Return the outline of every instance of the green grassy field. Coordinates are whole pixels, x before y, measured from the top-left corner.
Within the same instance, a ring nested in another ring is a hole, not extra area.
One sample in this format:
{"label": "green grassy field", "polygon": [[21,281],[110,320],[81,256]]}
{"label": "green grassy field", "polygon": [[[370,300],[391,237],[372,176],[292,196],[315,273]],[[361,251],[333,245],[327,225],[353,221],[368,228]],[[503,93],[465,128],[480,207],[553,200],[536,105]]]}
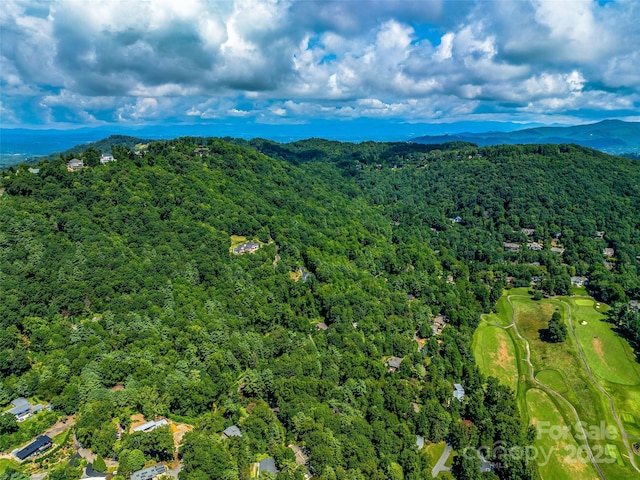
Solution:
{"label": "green grassy field", "polygon": [[473,343],[473,351],[480,369],[485,375],[491,375],[497,378],[501,383],[510,387],[515,391],[517,387],[518,377],[517,365],[515,361],[515,348],[512,339],[506,331],[498,327],[490,325],[483,321],[478,327],[475,333]]}
{"label": "green grassy field", "polygon": [[[619,431],[607,398],[588,375],[588,371],[580,354],[581,349],[596,381],[613,397],[617,415],[622,419],[626,434],[640,436],[640,369],[628,344],[612,331],[612,325],[603,321],[608,305],[599,304],[589,297],[565,297],[533,301],[526,289],[512,289],[505,293],[498,303],[495,315],[485,315],[474,337],[474,350],[479,368],[486,374],[495,376],[511,385],[516,384],[518,401],[521,411],[526,412],[532,421],[547,421],[572,426],[572,433],[561,447],[569,450],[577,448],[588,468],[584,472],[580,462],[565,458],[551,459],[540,471],[542,478],[596,478],[596,472],[587,455],[581,439],[575,425],[578,419],[588,428],[603,425],[611,428],[614,436],[597,435],[589,440],[589,445],[606,479],[628,479],[637,474],[628,461],[628,452],[620,438]],[[563,321],[568,322],[570,315],[576,338],[570,333],[566,341],[560,344],[548,343],[542,339],[549,320],[556,309],[561,313]],[[496,361],[505,334],[510,340],[514,355],[512,368]],[[518,331],[529,344],[535,379],[545,386],[538,386],[531,380],[524,353],[525,342],[518,336]],[[509,300],[514,304],[516,328],[499,329],[487,322],[508,326],[514,317]],[[551,446],[550,440],[539,439],[540,447]],[[545,388],[555,389],[563,398],[557,398]]]}
{"label": "green grassy field", "polygon": [[13,460],[5,458],[0,458],[0,473],[1,473],[5,472],[7,468],[11,467],[15,469],[19,469],[20,466],[19,463]]}
{"label": "green grassy field", "polygon": [[568,301],[575,304],[572,308],[572,318],[575,331],[590,368],[594,374],[603,380],[624,385],[640,385],[640,365],[635,361],[633,353],[626,341],[617,335],[613,330],[613,325],[604,321],[604,316],[593,308],[594,303],[585,305],[586,300],[582,299]]}
{"label": "green grassy field", "polygon": [[587,479],[595,479],[599,477],[590,462],[584,462],[573,452],[578,452],[580,446],[569,432],[569,427],[556,405],[544,391],[533,387],[527,391],[526,397],[529,417],[532,424],[537,425],[538,435],[535,444],[536,449],[534,455],[537,455],[536,461],[540,475],[544,479],[562,480]]}
{"label": "green grassy field", "polygon": [[556,370],[542,370],[537,373],[535,378],[542,383],[561,393],[566,393],[568,390],[565,380],[562,374]]}

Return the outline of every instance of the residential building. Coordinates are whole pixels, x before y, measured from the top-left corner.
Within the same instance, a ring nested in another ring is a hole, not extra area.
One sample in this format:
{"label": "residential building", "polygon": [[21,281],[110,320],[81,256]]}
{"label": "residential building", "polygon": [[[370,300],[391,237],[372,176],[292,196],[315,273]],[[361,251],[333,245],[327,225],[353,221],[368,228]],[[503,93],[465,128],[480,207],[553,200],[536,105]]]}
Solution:
{"label": "residential building", "polygon": [[169,425],[166,419],[162,419],[158,421],[150,421],[143,424],[134,428],[132,432],[150,432],[160,427],[167,426]]}
{"label": "residential building", "polygon": [[100,158],[100,162],[101,164],[105,164],[115,160],[115,158],[110,154],[102,154]]}
{"label": "residential building", "polygon": [[253,253],[259,249],[260,248],[260,244],[256,242],[251,241],[233,248],[233,253],[239,255],[247,253]]}
{"label": "residential building", "polygon": [[158,464],[135,472],[131,474],[131,480],[151,480],[160,475],[164,474],[166,471],[166,467],[162,464]]}
{"label": "residential building", "polygon": [[387,359],[385,363],[388,368],[389,366],[389,372],[394,372],[400,367],[403,360],[402,358],[396,357],[395,356],[388,359]]}
{"label": "residential building", "polygon": [[454,398],[458,399],[461,403],[463,399],[465,394],[465,391],[461,384],[454,384],[453,387],[454,388],[453,393]]}
{"label": "residential building", "polygon": [[572,276],[571,279],[571,284],[578,287],[582,287],[588,285],[589,282],[587,277],[579,276]]}
{"label": "residential building", "polygon": [[43,452],[52,446],[52,440],[46,435],[40,436],[33,442],[22,449],[15,453],[15,455],[18,459],[22,461],[32,456]]}
{"label": "residential building", "polygon": [[222,434],[222,438],[241,437],[242,437],[242,434],[238,426],[234,425],[229,427],[228,427],[224,430]]}
{"label": "residential building", "polygon": [[274,458],[268,458],[263,459],[259,462],[258,471],[258,476],[263,472],[269,472],[273,474],[274,476],[277,475],[277,470]]}
{"label": "residential building", "polygon": [[31,405],[29,401],[22,397],[20,397],[10,401],[13,407],[5,413],[13,414],[17,418],[29,413],[31,409]]}
{"label": "residential building", "polygon": [[84,168],[84,164],[82,160],[76,158],[72,158],[67,164],[67,170],[70,171],[77,171]]}
{"label": "residential building", "polygon": [[507,242],[503,242],[504,250],[508,252],[519,252],[521,247],[521,245],[517,243]]}

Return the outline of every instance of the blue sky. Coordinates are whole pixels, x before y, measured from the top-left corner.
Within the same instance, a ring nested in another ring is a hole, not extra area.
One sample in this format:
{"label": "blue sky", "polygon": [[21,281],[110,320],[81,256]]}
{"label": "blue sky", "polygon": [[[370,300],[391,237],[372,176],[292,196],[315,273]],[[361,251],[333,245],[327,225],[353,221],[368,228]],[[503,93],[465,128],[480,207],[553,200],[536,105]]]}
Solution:
{"label": "blue sky", "polygon": [[640,121],[640,3],[636,0],[604,1],[581,0],[455,1],[343,1],[67,0],[55,1],[4,0],[0,15],[0,127],[66,128],[80,126],[191,124],[298,125],[308,123],[343,122],[348,125],[425,123],[452,124],[459,122],[514,122],[520,124],[579,124],[610,118]]}

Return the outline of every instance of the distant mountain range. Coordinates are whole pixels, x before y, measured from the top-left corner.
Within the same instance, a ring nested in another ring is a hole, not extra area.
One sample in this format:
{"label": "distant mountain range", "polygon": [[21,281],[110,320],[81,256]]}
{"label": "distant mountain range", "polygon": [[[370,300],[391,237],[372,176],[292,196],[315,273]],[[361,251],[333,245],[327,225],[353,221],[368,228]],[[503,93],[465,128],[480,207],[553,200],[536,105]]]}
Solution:
{"label": "distant mountain range", "polygon": [[[140,139],[170,139],[184,136],[225,137],[248,139],[259,137],[285,143],[313,137],[353,142],[370,141],[401,141],[411,138],[410,142],[430,144],[440,144],[458,141],[474,143],[483,146],[502,144],[553,143],[574,143],[608,153],[636,158],[640,153],[640,123],[607,120],[595,124],[567,127],[539,127],[514,130],[515,124],[491,122],[482,125],[472,122],[459,122],[455,124],[368,124],[362,120],[356,120],[352,123],[328,122],[305,125],[264,125],[260,126],[245,124],[140,126],[136,127],[101,127],[64,130],[0,129],[0,170],[22,162],[34,163],[43,156],[54,156],[61,152],[78,152],[90,146],[108,152],[113,142],[130,146],[131,141],[143,141]],[[433,133],[426,136],[414,137],[420,131]],[[442,134],[448,131],[460,131],[464,129],[465,133]],[[129,135],[129,141],[122,140]],[[492,130],[477,132],[482,129]]]}
{"label": "distant mountain range", "polygon": [[640,152],[640,122],[626,122],[618,120],[606,120],[593,124],[565,127],[539,127],[507,132],[461,133],[450,135],[424,136],[413,138],[410,142],[430,144],[438,144],[455,141],[461,141],[475,143],[482,146],[505,144],[542,144],[546,143],[563,144],[576,144],[612,154],[618,154]]}

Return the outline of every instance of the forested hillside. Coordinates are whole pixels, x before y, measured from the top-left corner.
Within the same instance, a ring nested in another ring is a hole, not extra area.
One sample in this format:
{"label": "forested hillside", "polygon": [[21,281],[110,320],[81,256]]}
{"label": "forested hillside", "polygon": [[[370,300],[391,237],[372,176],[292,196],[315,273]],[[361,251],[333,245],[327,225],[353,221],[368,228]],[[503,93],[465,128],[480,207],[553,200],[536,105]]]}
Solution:
{"label": "forested hillside", "polygon": [[[433,465],[416,447],[417,435],[435,443],[449,437],[456,448],[484,445],[526,446],[533,435],[519,414],[511,391],[479,373],[471,352],[471,336],[481,314],[490,310],[507,285],[531,285],[548,294],[568,293],[571,275],[589,276],[592,293],[606,301],[623,304],[639,295],[640,163],[572,146],[513,146],[478,148],[472,145],[350,144],[313,140],[289,144],[184,138],[151,143],[144,154],[114,145],[115,162],[70,172],[63,159],[40,163],[37,175],[22,167],[3,172],[0,205],[0,406],[21,395],[52,403],[59,415],[77,413],[76,437],[101,456],[119,458],[123,476],[138,454],[146,461],[171,459],[174,448],[161,429],[153,443],[126,432],[132,415],[163,416],[195,426],[181,446],[183,479],[249,479],[251,463],[265,456],[275,457],[279,479],[302,479],[307,469],[318,479],[428,479]],[[496,463],[495,476],[506,479],[536,478],[535,466],[509,454]],[[474,460],[458,456],[453,473],[460,478],[479,469]],[[290,445],[306,448],[308,465],[297,465]],[[222,430],[236,424],[243,436],[221,440]],[[15,433],[0,430],[0,448],[11,447]],[[465,385],[464,401],[453,398],[453,383]],[[435,337],[431,325],[436,315],[447,323]],[[253,253],[236,254],[232,249],[244,243]],[[521,245],[518,251],[505,251],[505,243]],[[603,248],[615,249],[604,259]]]}

